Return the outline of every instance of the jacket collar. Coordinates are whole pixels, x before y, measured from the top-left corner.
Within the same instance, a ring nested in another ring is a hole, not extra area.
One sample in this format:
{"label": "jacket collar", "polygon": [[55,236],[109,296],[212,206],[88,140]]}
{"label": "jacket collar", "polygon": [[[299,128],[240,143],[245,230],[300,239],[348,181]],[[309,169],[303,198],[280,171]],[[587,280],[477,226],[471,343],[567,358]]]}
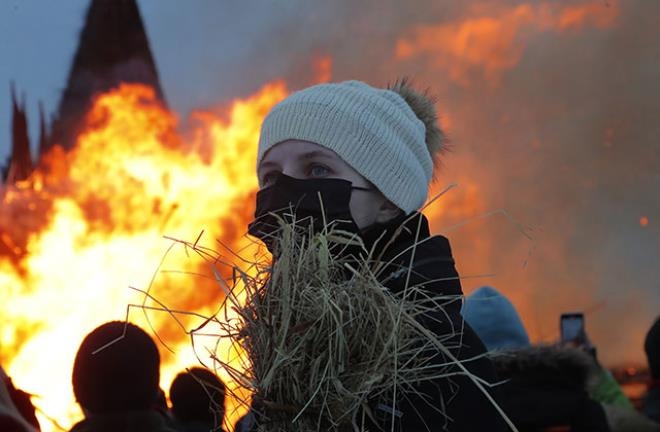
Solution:
{"label": "jacket collar", "polygon": [[374,250],[373,254],[376,259],[382,253],[389,256],[419,241],[430,237],[430,232],[428,220],[422,213],[416,212],[409,215],[402,215],[386,223],[372,225],[360,234],[368,251]]}

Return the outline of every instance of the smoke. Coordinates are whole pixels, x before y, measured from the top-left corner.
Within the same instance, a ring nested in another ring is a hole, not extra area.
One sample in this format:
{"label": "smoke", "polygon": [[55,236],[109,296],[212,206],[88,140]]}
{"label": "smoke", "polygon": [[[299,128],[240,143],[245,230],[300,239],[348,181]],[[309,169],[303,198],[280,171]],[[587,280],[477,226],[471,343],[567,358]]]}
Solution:
{"label": "smoke", "polygon": [[[461,166],[466,159],[473,170],[462,175],[478,181],[490,208],[504,208],[516,218],[543,230],[534,234],[534,250],[526,267],[511,275],[513,260],[524,256],[525,239],[494,227],[486,234],[500,246],[488,261],[501,276],[491,281],[515,300],[534,336],[549,339],[555,337],[559,312],[570,310],[585,310],[589,329],[604,362],[643,361],[641,346],[644,332],[660,307],[657,273],[650,264],[660,258],[658,219],[657,180],[660,164],[657,156],[659,131],[651,115],[659,109],[658,84],[650,70],[658,71],[658,65],[644,59],[657,57],[657,48],[648,43],[656,37],[651,23],[643,17],[658,12],[634,3],[619,4],[617,17],[610,27],[587,25],[558,33],[534,27],[527,30],[516,67],[498,70],[480,82],[460,82],[446,93],[457,142],[457,158],[446,163]],[[644,215],[657,222],[641,227],[638,220]],[[455,250],[464,247],[462,243],[454,242]],[[452,73],[448,66],[435,69]]]}

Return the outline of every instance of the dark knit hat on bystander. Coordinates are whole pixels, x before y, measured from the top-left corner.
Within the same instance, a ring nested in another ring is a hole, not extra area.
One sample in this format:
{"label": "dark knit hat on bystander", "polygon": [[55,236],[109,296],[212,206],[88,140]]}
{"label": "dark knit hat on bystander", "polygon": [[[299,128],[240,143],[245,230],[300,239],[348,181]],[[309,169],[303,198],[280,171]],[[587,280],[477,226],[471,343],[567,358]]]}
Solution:
{"label": "dark knit hat on bystander", "polygon": [[85,337],[77,353],[74,364],[72,379],[74,394],[79,404],[85,409],[93,413],[104,413],[148,409],[154,405],[158,392],[160,357],[157,347],[151,337],[139,327],[127,322],[113,321],[101,325]]}

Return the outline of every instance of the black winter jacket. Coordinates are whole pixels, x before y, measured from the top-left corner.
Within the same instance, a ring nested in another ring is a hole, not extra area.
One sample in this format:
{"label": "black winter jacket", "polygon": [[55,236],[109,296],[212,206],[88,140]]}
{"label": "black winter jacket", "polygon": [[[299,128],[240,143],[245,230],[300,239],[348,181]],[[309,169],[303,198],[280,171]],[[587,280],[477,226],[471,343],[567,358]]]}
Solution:
{"label": "black winter jacket", "polygon": [[[376,244],[374,256],[382,255],[379,261],[390,263],[379,275],[382,283],[394,293],[399,293],[409,286],[423,286],[431,296],[447,296],[441,309],[422,318],[422,324],[441,338],[453,356],[460,361],[470,373],[486,382],[495,384],[498,380],[492,361],[485,356],[486,349],[482,342],[460,314],[463,293],[448,240],[442,236],[431,236],[427,219],[420,212],[411,216],[400,218],[385,226],[373,229],[363,235],[367,248]],[[404,432],[449,431],[500,431],[509,430],[504,420],[492,403],[470,378],[465,375],[457,365],[450,365],[443,372],[457,374],[452,377],[419,384],[418,389],[426,398],[413,394],[406,394],[398,403],[398,409],[401,413],[397,430]],[[380,428],[390,431],[392,415],[381,415]],[[443,353],[435,352],[433,357],[437,364],[446,364],[449,360]],[[492,397],[497,398],[496,390],[484,385]],[[386,248],[390,238],[394,239]]]}
{"label": "black winter jacket", "polygon": [[[476,334],[461,316],[462,290],[448,240],[441,236],[431,236],[427,219],[419,212],[411,216],[401,217],[387,224],[375,226],[361,234],[368,250],[375,250],[371,258],[383,264],[377,274],[381,282],[394,293],[401,293],[407,286],[422,286],[432,296],[447,296],[442,308],[421,318],[421,323],[428,329],[442,338],[452,355],[460,361],[471,374],[488,383],[497,383],[497,377],[491,360],[485,356],[486,348]],[[405,394],[397,401],[394,419],[394,431],[401,432],[449,431],[454,432],[509,431],[502,417],[488,398],[457,365],[449,365],[442,372],[452,374],[452,378],[445,378],[419,384],[416,388],[419,394]],[[378,424],[367,422],[366,431],[392,431],[392,420],[391,401],[372,401],[372,412]],[[240,420],[236,427],[236,431],[255,431],[256,410]],[[444,354],[436,351],[430,354],[436,365],[446,364],[449,360]],[[489,389],[490,395],[496,399],[495,390]]]}

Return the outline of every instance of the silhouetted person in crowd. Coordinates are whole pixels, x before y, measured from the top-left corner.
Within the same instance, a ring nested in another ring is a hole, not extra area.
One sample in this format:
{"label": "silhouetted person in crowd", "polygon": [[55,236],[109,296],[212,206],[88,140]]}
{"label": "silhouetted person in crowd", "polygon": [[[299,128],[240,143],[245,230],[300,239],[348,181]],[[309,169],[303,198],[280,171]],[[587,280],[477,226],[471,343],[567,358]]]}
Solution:
{"label": "silhouetted person in crowd", "polygon": [[225,386],[215,373],[207,369],[199,367],[194,367],[178,374],[173,381],[170,388],[171,411],[174,422],[173,427],[179,432],[203,432],[216,431],[221,432],[225,411]]}
{"label": "silhouetted person in crowd", "polygon": [[648,392],[645,398],[644,405],[644,411],[647,416],[655,421],[660,423],[660,317],[658,317],[648,332],[645,339],[645,350],[648,362],[651,379],[649,386]]}
{"label": "silhouetted person in crowd", "polygon": [[170,420],[169,413],[169,409],[166,396],[164,390],[159,388],[158,392],[154,406],[154,409],[169,421]]}
{"label": "silhouetted person in crowd", "polygon": [[152,338],[140,328],[128,322],[113,321],[101,325],[85,337],[77,353],[74,363],[72,379],[74,394],[85,415],[85,419],[73,426],[71,432],[173,432],[167,426],[164,416],[155,409],[157,405],[160,359],[158,350]]}
{"label": "silhouetted person in crowd", "polygon": [[37,432],[39,429],[39,425],[35,415],[35,409],[31,402],[28,394],[15,388],[3,369],[0,366],[0,431],[5,432]]}
{"label": "silhouetted person in crowd", "polygon": [[[22,424],[26,422],[29,428],[24,430],[40,430],[38,419],[37,421],[36,410],[29,394],[15,387],[11,380],[3,368],[0,366],[0,431],[9,431],[14,430],[21,431],[25,429],[13,429],[7,425],[17,421]],[[9,419],[17,416],[18,420],[11,420]]]}
{"label": "silhouetted person in crowd", "polygon": [[610,430],[603,407],[589,397],[587,386],[595,365],[589,354],[579,349],[556,346],[531,346],[527,333],[515,308],[509,300],[492,287],[482,287],[466,298],[463,309],[463,315],[490,351],[496,352],[492,357],[499,376],[504,382],[499,386],[501,406],[520,431],[536,431],[551,427],[570,427],[570,431],[600,432]]}

